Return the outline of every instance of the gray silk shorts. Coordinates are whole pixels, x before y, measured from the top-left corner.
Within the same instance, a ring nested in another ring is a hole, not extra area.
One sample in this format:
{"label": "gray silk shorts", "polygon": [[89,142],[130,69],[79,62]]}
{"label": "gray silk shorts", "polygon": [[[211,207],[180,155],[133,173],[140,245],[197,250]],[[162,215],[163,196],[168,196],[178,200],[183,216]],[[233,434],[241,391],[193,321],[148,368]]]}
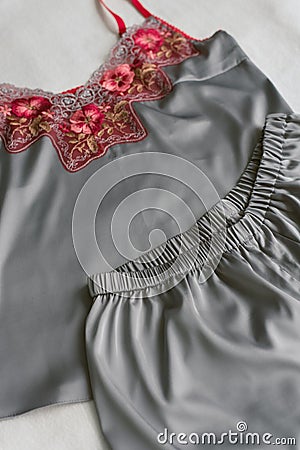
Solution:
{"label": "gray silk shorts", "polygon": [[136,260],[131,261],[112,272],[97,274],[89,278],[89,288],[94,302],[86,323],[86,344],[92,389],[101,426],[110,450],[137,450],[211,448],[213,442],[223,448],[242,448],[247,439],[254,439],[252,448],[267,448],[278,439],[287,439],[276,448],[296,448],[291,439],[300,439],[300,114],[269,114],[262,135],[243,174],[233,189],[186,232],[175,237]]}

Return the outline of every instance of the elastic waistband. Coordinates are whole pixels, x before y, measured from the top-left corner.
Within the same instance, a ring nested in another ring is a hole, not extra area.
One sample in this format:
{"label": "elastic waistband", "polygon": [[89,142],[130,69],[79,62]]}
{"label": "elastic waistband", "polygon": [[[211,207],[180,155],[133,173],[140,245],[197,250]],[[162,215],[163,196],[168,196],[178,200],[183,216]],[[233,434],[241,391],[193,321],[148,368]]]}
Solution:
{"label": "elastic waistband", "polygon": [[87,280],[91,296],[95,297],[109,293],[116,293],[123,294],[134,291],[148,291],[162,284],[167,288],[178,282],[191,271],[196,270],[202,273],[204,282],[213,271],[224,253],[236,248],[242,243],[252,238],[264,219],[276,182],[282,162],[283,145],[288,139],[293,139],[295,132],[299,137],[300,125],[300,114],[275,113],[267,116],[261,137],[254,150],[250,160],[235,187],[198,220],[189,230],[170,239],[161,245],[135,260],[130,261],[111,272],[94,274]]}

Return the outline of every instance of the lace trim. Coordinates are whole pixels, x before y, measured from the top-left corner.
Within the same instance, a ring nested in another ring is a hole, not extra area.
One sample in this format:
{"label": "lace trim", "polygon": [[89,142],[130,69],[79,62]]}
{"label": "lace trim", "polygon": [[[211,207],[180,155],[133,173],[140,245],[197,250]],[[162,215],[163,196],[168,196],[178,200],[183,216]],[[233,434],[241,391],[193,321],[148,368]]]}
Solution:
{"label": "lace trim", "polygon": [[181,33],[150,16],[142,25],[130,27],[111,51],[108,61],[97,69],[85,85],[63,93],[57,94],[38,89],[19,88],[10,84],[0,84],[0,135],[8,152],[17,153],[25,150],[42,136],[47,136],[51,139],[63,165],[69,172],[75,172],[83,168],[93,160],[103,156],[111,145],[142,140],[148,134],[132,107],[132,102],[161,99],[172,90],[171,81],[161,67],[179,63],[199,53],[190,40]]}

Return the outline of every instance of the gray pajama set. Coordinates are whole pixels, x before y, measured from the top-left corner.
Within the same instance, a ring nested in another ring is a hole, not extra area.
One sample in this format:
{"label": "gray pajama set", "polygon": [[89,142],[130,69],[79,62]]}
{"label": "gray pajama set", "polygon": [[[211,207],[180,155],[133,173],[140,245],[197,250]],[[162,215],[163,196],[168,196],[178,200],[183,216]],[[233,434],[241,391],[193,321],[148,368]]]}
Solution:
{"label": "gray pajama set", "polygon": [[[115,450],[145,450],[211,447],[210,441],[231,430],[244,437],[247,432],[268,433],[271,444],[278,437],[300,437],[300,116],[293,112],[267,77],[252,63],[233,37],[221,30],[204,40],[195,40],[145,10],[137,0],[131,2],[146,16],[142,24],[126,28],[117,15],[121,37],[107,60],[84,85],[58,94],[0,83],[0,290],[0,418],[8,418],[49,404],[94,400],[108,448]],[[149,246],[152,230],[163,230],[164,237],[157,233]],[[221,448],[232,448],[233,443],[224,438]],[[261,440],[259,449],[270,444]]]}

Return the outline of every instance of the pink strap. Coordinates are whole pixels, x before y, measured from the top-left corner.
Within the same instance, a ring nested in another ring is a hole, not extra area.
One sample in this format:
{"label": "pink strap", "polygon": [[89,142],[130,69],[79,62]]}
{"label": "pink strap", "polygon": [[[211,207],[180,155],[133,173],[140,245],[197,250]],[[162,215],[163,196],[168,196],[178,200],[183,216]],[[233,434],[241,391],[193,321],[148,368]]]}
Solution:
{"label": "pink strap", "polygon": [[126,31],[126,27],[125,23],[121,17],[115,13],[105,4],[104,0],[98,0],[101,5],[113,16],[117,23],[119,31],[120,36],[121,35]]}
{"label": "pink strap", "polygon": [[136,9],[146,18],[147,18],[153,15],[141,4],[139,0],[131,0],[131,2]]}

